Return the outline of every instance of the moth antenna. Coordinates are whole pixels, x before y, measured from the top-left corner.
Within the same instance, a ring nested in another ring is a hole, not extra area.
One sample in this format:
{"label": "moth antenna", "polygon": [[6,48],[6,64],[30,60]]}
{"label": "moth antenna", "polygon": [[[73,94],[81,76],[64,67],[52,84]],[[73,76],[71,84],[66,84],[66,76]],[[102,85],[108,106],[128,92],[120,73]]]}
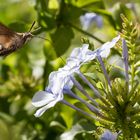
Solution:
{"label": "moth antenna", "polygon": [[30,33],[35,24],[35,21],[34,21],[31,26],[29,30]]}
{"label": "moth antenna", "polygon": [[34,32],[40,29],[40,27],[36,29],[32,32],[31,31],[35,24],[35,20],[32,24],[32,25],[29,31],[31,33],[32,37],[40,38],[44,40],[49,41],[53,46],[53,42],[52,42],[48,39],[37,35],[33,35]]}
{"label": "moth antenna", "polygon": [[41,30],[41,27],[37,27],[31,32],[34,33],[38,31]]}

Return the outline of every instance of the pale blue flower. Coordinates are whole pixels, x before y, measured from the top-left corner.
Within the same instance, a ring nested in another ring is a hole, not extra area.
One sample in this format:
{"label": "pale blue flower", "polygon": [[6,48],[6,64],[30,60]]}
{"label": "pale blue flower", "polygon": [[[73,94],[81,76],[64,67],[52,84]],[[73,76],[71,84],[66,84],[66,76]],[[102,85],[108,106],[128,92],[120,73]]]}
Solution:
{"label": "pale blue flower", "polygon": [[114,47],[117,42],[119,41],[120,37],[120,35],[118,35],[118,36],[112,39],[112,41],[104,43],[101,47],[93,51],[89,51],[87,54],[87,56],[91,55],[95,55],[96,52],[96,56],[101,56],[103,58],[107,58],[110,53],[110,49]]}
{"label": "pale blue flower", "polygon": [[111,131],[107,130],[102,134],[102,135],[100,140],[117,140],[117,138],[118,134],[116,133],[113,134]]}
{"label": "pale blue flower", "polygon": [[54,106],[55,106],[56,103],[62,100],[63,100],[63,90],[64,88],[68,88],[71,89],[73,85],[72,80],[71,82],[70,75],[73,73],[69,71],[71,70],[69,69],[68,69],[67,65],[62,68],[61,68],[57,71],[51,73],[49,77],[49,83],[45,90],[46,91],[40,91],[35,94],[32,100],[32,104],[36,107],[40,107],[41,108],[37,110],[35,114],[36,117],[40,117],[45,111]]}
{"label": "pale blue flower", "polygon": [[96,55],[95,53],[89,53],[92,51],[88,49],[89,45],[90,44],[83,44],[82,47],[78,48],[75,48],[72,52],[70,56],[67,60],[67,65],[69,65],[69,66],[73,63],[76,65],[74,66],[79,66],[80,68],[80,64],[82,64],[92,60],[95,59]]}
{"label": "pale blue flower", "polygon": [[68,77],[66,76],[69,74],[68,71],[66,71],[59,69],[60,70],[51,73],[49,77],[49,83],[45,90],[48,91],[52,92],[54,94],[59,94],[60,91],[62,91],[64,86],[67,82],[68,81],[69,81]]}
{"label": "pale blue flower", "polygon": [[99,28],[101,28],[103,24],[103,22],[102,17],[95,13],[86,13],[86,14],[80,17],[80,19],[82,26],[83,29],[86,30],[94,23],[96,23]]}
{"label": "pale blue flower", "polygon": [[88,49],[89,45],[87,44],[82,44],[84,45],[80,48],[75,48],[72,52],[70,56],[67,60],[67,64],[69,64],[69,61],[71,65],[72,63],[76,66],[74,67],[78,66],[79,68],[81,63],[81,65],[83,64],[90,61],[95,59],[96,57],[100,55],[103,58],[107,58],[110,52],[110,49],[115,46],[115,45],[118,41],[120,39],[120,35],[116,37],[112,40],[113,41],[107,42],[104,44],[99,48],[93,51],[92,51]]}
{"label": "pale blue flower", "polygon": [[32,104],[36,107],[40,107],[39,108],[35,114],[36,117],[38,117],[42,115],[46,110],[54,106],[55,106],[56,103],[63,100],[63,95],[64,89],[70,89],[73,87],[73,83],[71,79],[71,78],[74,74],[75,73],[79,73],[79,70],[82,64],[83,65],[85,63],[90,61],[96,58],[96,56],[100,55],[102,57],[107,57],[110,51],[110,47],[111,49],[116,43],[119,40],[120,36],[119,36],[115,38],[110,42],[105,43],[102,47],[93,51],[89,50],[88,47],[90,45],[86,44],[83,44],[82,48],[75,48],[72,52],[70,56],[67,60],[67,62],[65,66],[61,68],[58,69],[58,71],[55,71],[50,74],[49,79],[48,85],[45,90],[46,91],[40,91],[35,94],[32,100]]}
{"label": "pale blue flower", "polygon": [[46,87],[45,91],[40,91],[35,94],[32,100],[32,104],[36,107],[40,107],[35,114],[36,117],[38,117],[42,115],[46,110],[54,106],[55,104],[63,99],[63,88],[65,84],[66,83],[67,83],[66,77],[65,76],[66,74],[62,72],[56,71],[54,72],[52,72],[49,77],[49,84],[47,88]]}
{"label": "pale blue flower", "polygon": [[55,104],[63,99],[63,95],[61,90],[61,94],[60,91],[58,95],[57,93],[56,95],[46,91],[40,91],[38,92],[34,95],[34,96],[32,100],[32,104],[36,107],[40,107],[40,109],[38,109],[34,115],[37,117],[40,117],[45,111],[54,106],[55,106]]}
{"label": "pale blue flower", "polygon": [[96,50],[96,54],[101,56],[103,58],[107,58],[110,52],[110,49],[114,47],[117,42],[119,41],[120,37],[120,35],[114,38],[113,39],[112,41],[108,42],[106,42],[106,43],[102,45],[102,47]]}
{"label": "pale blue flower", "polygon": [[70,73],[69,74],[68,68],[67,70],[65,66],[63,69],[61,68],[57,71],[51,73],[49,77],[49,83],[45,90],[46,91],[40,91],[35,94],[32,100],[32,104],[36,107],[40,107],[35,114],[36,117],[38,117],[42,115],[46,110],[52,107],[58,102],[62,100],[63,100],[63,90],[66,84],[68,86],[66,87],[72,88],[73,84],[69,77]]}

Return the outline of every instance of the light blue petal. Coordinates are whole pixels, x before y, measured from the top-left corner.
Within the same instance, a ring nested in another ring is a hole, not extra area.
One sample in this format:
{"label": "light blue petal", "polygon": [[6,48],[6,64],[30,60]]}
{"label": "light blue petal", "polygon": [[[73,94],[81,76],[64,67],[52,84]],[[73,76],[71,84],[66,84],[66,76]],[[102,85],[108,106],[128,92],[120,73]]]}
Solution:
{"label": "light blue petal", "polygon": [[39,117],[46,111],[50,108],[55,106],[55,104],[63,99],[63,96],[60,96],[64,94],[59,94],[61,95],[58,95],[55,99],[44,106],[42,108],[38,109],[34,115],[36,116],[34,117]]}
{"label": "light blue petal", "polygon": [[97,49],[96,51],[95,49],[96,54],[101,56],[103,58],[107,58],[110,52],[110,49],[115,46],[115,44],[119,41],[120,37],[120,35],[116,37],[110,42],[106,42],[106,43],[102,45],[102,47]]}
{"label": "light blue petal", "polygon": [[45,91],[40,91],[36,93],[35,94],[32,99],[32,104],[36,107],[40,107],[45,105],[54,100],[54,95],[49,93]]}

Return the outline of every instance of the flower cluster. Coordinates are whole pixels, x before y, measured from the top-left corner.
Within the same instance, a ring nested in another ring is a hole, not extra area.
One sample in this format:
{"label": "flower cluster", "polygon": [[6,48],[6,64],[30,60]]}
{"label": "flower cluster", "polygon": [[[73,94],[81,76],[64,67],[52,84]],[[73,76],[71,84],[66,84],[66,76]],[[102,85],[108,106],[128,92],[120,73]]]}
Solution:
{"label": "flower cluster", "polygon": [[71,105],[65,101],[63,97],[66,92],[72,96],[78,99],[82,102],[86,104],[88,108],[94,112],[99,114],[101,115],[97,108],[87,103],[83,100],[74,94],[71,90],[73,86],[74,85],[85,94],[88,98],[94,102],[95,106],[97,106],[97,103],[87,94],[79,83],[75,80],[74,75],[76,73],[80,75],[84,80],[85,82],[86,80],[88,84],[94,91],[96,96],[100,96],[97,91],[80,72],[80,67],[84,64],[92,60],[97,58],[98,59],[100,63],[106,78],[109,83],[109,80],[104,66],[102,60],[102,58],[106,58],[109,54],[110,53],[110,49],[115,46],[115,45],[118,41],[120,39],[120,35],[116,37],[110,42],[108,42],[102,45],[101,48],[99,48],[93,51],[88,49],[89,45],[87,44],[82,44],[84,45],[80,48],[75,48],[72,52],[70,56],[67,60],[66,65],[63,67],[58,69],[58,71],[55,71],[50,74],[49,78],[49,82],[47,87],[46,87],[45,91],[40,91],[35,94],[32,100],[32,103],[34,106],[40,108],[36,111],[35,115],[36,117],[40,117],[45,111],[54,106],[55,106],[56,103],[61,101],[62,102],[85,114],[87,114],[85,112]]}

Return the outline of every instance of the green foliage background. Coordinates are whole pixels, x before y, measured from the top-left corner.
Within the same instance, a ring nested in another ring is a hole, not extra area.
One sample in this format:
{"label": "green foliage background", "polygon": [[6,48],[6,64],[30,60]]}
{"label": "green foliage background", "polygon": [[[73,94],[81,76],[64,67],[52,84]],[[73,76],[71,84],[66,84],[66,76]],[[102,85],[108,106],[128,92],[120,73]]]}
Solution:
{"label": "green foliage background", "polygon": [[[61,56],[64,60],[68,56],[71,50],[75,47],[80,47],[82,43],[80,38],[85,38],[89,39],[91,43],[98,47],[103,43],[114,37],[121,28],[121,22],[120,13],[123,13],[128,19],[136,21],[139,23],[139,10],[140,2],[136,0],[131,1],[127,0],[122,1],[100,0],[34,0],[0,0],[0,22],[8,26],[15,31],[20,32],[24,32],[28,31],[33,21],[37,21],[36,27],[42,27],[34,34],[42,36],[50,40],[52,43],[38,38],[34,38],[18,51],[6,57],[1,57],[0,60],[0,140],[52,140],[63,139],[60,135],[67,131],[72,138],[75,136],[75,140],[89,140],[98,139],[98,135],[101,135],[100,124],[85,117],[64,105],[58,104],[53,108],[48,111],[40,118],[35,118],[34,115],[35,110],[31,104],[31,100],[35,92],[39,90],[43,90],[47,84],[47,80],[50,72],[55,70],[62,66],[64,62],[58,57]],[[94,24],[85,31],[82,28],[79,18],[82,15],[89,12],[94,12],[103,17],[103,27],[100,29]],[[125,5],[129,3],[136,5],[136,13]],[[76,103],[78,104],[76,100],[68,98],[69,102]]]}

